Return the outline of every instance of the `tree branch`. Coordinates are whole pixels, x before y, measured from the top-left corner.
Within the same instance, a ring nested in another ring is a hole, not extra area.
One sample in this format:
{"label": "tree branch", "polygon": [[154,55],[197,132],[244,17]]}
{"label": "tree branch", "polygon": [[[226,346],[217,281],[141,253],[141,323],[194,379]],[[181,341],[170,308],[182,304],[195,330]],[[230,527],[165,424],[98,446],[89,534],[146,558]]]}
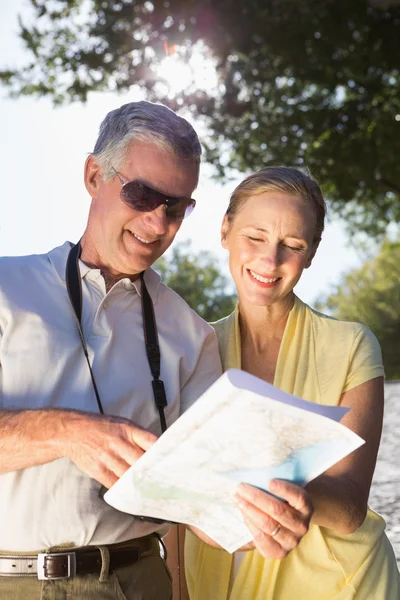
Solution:
{"label": "tree branch", "polygon": [[400,187],[399,185],[384,178],[380,178],[378,181],[384,186],[388,188],[393,192],[400,196]]}
{"label": "tree branch", "polygon": [[389,9],[391,7],[396,6],[400,6],[400,0],[368,0],[368,3],[374,8],[385,10]]}

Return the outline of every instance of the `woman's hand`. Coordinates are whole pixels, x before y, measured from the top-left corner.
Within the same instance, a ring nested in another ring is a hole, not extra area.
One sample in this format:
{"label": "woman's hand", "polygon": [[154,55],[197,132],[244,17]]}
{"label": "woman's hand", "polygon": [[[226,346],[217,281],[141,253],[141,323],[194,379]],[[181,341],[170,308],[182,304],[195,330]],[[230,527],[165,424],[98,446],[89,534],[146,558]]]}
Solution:
{"label": "woman's hand", "polygon": [[270,491],[284,500],[280,500],[270,494],[248,484],[240,484],[235,495],[235,501],[243,514],[244,520],[253,535],[255,548],[265,557],[279,559],[285,558],[299,543],[303,536],[307,533],[313,509],[309,494],[300,486],[281,480],[271,480],[269,487]]}

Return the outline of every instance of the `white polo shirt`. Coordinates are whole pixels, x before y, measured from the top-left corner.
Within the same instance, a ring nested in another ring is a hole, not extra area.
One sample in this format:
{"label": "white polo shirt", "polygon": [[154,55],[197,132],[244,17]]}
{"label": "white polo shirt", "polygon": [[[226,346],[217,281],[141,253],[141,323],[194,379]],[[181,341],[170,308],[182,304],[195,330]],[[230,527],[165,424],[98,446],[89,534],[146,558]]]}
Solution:
{"label": "white polo shirt", "polygon": [[[69,301],[65,281],[65,267],[70,245],[67,241],[47,254],[0,259],[0,409],[16,410],[48,407],[76,409],[97,413],[98,409],[88,367],[83,352],[73,311]],[[154,524],[144,523],[109,506],[99,495],[100,484],[82,472],[65,457],[50,463],[0,475],[0,549],[20,551],[38,550],[69,542],[79,545],[116,543],[145,535],[158,528]],[[83,301],[82,327],[105,414],[127,417],[149,431],[160,433],[159,416],[154,403],[151,374],[145,349],[139,281],[121,280],[107,294],[104,280],[99,270],[91,269],[80,261]],[[161,354],[161,378],[164,382],[168,404],[165,412],[167,423],[171,424],[188,407],[217,379],[222,372],[215,333],[177,294],[163,284],[155,271],[148,269],[143,276],[153,301]]]}

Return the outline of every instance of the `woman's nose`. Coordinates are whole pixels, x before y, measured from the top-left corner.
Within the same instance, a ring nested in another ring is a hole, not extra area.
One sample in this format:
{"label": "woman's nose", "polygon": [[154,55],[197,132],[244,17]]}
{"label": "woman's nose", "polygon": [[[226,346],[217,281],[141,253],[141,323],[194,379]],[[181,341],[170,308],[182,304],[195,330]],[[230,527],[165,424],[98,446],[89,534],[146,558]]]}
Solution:
{"label": "woman's nose", "polygon": [[279,248],[277,245],[269,244],[263,248],[261,258],[263,264],[264,264],[265,268],[274,269],[279,265]]}

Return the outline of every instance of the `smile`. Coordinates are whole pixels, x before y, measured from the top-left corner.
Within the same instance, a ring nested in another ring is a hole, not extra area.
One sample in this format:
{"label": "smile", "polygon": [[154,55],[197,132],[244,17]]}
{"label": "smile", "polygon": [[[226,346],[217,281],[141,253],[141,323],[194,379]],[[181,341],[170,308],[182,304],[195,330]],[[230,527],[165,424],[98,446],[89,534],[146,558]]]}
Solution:
{"label": "smile", "polygon": [[253,278],[262,283],[274,283],[281,279],[280,277],[274,278],[265,278],[251,270],[249,270],[249,271]]}
{"label": "smile", "polygon": [[149,244],[154,243],[154,241],[150,241],[143,238],[142,238],[136,234],[132,232],[130,232],[133,236],[134,237],[141,242],[145,244]]}

